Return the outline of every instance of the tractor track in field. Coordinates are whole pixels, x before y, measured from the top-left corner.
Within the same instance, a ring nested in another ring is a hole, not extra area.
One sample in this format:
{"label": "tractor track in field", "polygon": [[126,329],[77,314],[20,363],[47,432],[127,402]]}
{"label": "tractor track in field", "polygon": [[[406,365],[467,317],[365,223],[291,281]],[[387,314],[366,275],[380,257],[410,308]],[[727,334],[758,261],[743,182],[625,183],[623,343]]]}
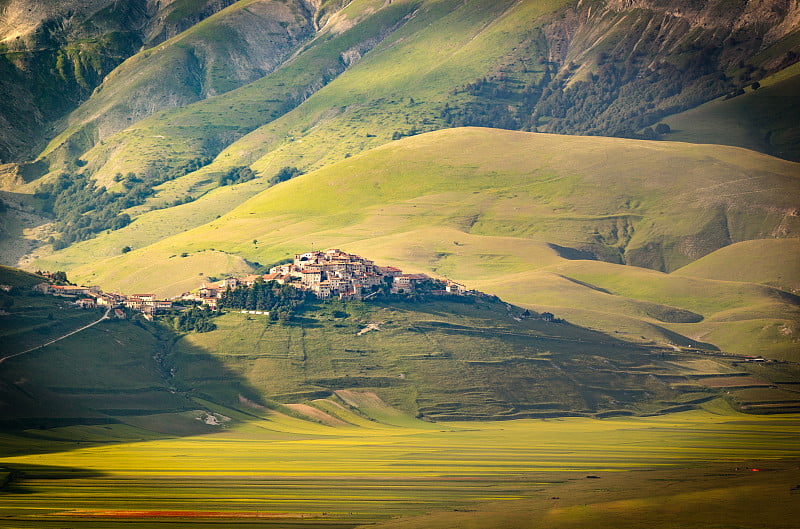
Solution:
{"label": "tractor track in field", "polygon": [[69,332],[43,344],[30,348],[24,351],[0,358],[0,364],[9,359],[23,355],[45,347],[90,328],[107,319],[109,319],[109,315],[113,307],[109,307],[101,318],[89,324]]}

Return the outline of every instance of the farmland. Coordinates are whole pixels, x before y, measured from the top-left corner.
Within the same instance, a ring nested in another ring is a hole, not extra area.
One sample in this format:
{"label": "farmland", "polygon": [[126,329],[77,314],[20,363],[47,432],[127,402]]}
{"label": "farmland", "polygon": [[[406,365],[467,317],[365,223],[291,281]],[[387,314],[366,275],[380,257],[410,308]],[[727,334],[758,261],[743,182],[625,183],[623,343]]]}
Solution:
{"label": "farmland", "polygon": [[[108,440],[148,435],[146,431],[116,425],[63,427],[42,433],[27,431],[24,439],[7,434],[0,436],[1,468],[25,472],[2,491],[0,522],[1,527],[107,527],[117,522],[126,527],[154,527],[178,522],[187,527],[216,527],[234,520],[255,527],[350,527],[379,521],[389,527],[445,527],[473,523],[483,527],[528,527],[532,518],[556,527],[577,527],[590,520],[597,527],[613,526],[624,515],[632,524],[647,521],[650,527],[688,527],[714,519],[723,524],[736,517],[740,527],[789,527],[798,512],[797,492],[800,443],[796,435],[800,416],[754,417],[736,414],[722,404],[712,403],[706,409],[663,416],[598,420],[581,418],[433,424],[405,417],[365,396],[355,395],[362,407],[339,411],[351,424],[332,427],[269,411],[246,418],[238,411],[211,406],[217,413],[231,418],[230,426],[210,434],[113,443]],[[687,507],[677,512],[667,506],[676,501]],[[761,502],[769,496],[769,509]]]}

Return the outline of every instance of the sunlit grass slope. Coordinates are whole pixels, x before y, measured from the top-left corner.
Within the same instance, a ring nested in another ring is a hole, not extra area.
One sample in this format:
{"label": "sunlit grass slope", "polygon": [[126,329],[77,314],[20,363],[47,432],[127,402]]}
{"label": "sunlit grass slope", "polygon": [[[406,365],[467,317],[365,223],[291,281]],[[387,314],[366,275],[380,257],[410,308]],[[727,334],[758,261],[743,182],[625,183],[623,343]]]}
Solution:
{"label": "sunlit grass slope", "polygon": [[[551,6],[538,4],[535,10],[517,7],[507,26],[500,27],[493,21],[513,4],[507,1],[490,3],[472,2],[453,7],[444,3],[401,0],[388,4],[371,0],[356,0],[334,16],[312,41],[296,48],[292,58],[254,82],[200,102],[152,115],[94,148],[86,156],[100,171],[96,174],[103,182],[116,172],[140,171],[170,158],[172,164],[215,153],[247,133],[279,118],[301,103],[304,109],[285,117],[277,143],[287,143],[322,131],[320,127],[333,120],[340,131],[328,130],[313,143],[307,142],[303,152],[293,154],[303,158],[302,166],[307,167],[324,157],[324,162],[342,158],[346,152],[355,152],[389,141],[394,130],[404,129],[435,115],[431,94],[440,102],[456,88],[485,74],[497,59],[509,51],[530,28],[524,27],[531,18],[520,14],[545,14]],[[240,2],[223,12],[187,32],[183,40],[207,41],[213,49],[224,36],[225,23],[213,22],[232,9],[243,9]],[[164,53],[183,51],[187,43],[171,41],[164,45]],[[254,159],[252,140],[231,152],[245,152],[251,163]],[[256,139],[260,153],[275,147],[259,134]],[[419,105],[408,105],[407,97],[420,99]],[[369,123],[369,116],[382,116],[383,121]],[[286,166],[288,153],[278,156]],[[149,64],[150,58],[140,58],[140,63]],[[515,38],[503,40],[512,30]],[[478,42],[461,49],[479,36]],[[286,53],[287,49],[278,49],[275,54]],[[221,35],[209,35],[211,28]]]}
{"label": "sunlit grass slope", "polygon": [[[300,13],[284,2],[260,0],[240,0],[190,28],[172,39],[134,55],[112,72],[85,103],[66,119],[62,131],[41,154],[58,163],[50,169],[61,169],[60,163],[72,162],[76,152],[85,152],[93,145],[102,143],[112,135],[161,110],[169,110],[224,93],[260,78],[273,70],[290,56],[298,46],[313,35],[313,23],[306,13]],[[204,151],[188,129],[181,134],[186,138],[149,138],[150,143],[163,139],[163,153],[171,153],[176,159],[185,161]],[[137,136],[135,130],[124,137],[142,149],[148,142],[148,137]],[[111,157],[117,157],[120,146],[116,143],[111,149]],[[117,162],[112,162],[111,170],[126,170]]]}
{"label": "sunlit grass slope", "polygon": [[800,239],[763,239],[737,243],[716,251],[672,273],[676,275],[733,281],[741,281],[767,284],[795,293],[800,292]]}
{"label": "sunlit grass slope", "polygon": [[[546,269],[580,281],[612,296],[638,300],[639,314],[655,319],[660,326],[698,341],[712,343],[726,351],[747,355],[765,355],[772,358],[797,359],[797,341],[800,307],[797,297],[775,288],[753,283],[703,279],[628,267],[622,270],[620,265],[586,261],[576,261]],[[593,293],[597,306],[609,305],[595,289]],[[693,321],[691,314],[703,315],[702,321]],[[751,277],[757,277],[757,266],[751,273]],[[595,328],[598,322],[586,322]]]}
{"label": "sunlit grass slope", "polygon": [[504,2],[465,2],[457,5],[444,2],[426,2],[421,4],[411,20],[347,71],[290,113],[252,132],[221,153],[218,162],[245,161],[258,171],[269,174],[283,165],[286,160],[296,160],[305,167],[317,168],[389,141],[396,133],[402,135],[448,127],[441,115],[446,103],[450,105],[472,101],[462,87],[488,75],[504,75],[504,65],[520,48],[527,51],[518,60],[526,63],[527,79],[518,79],[521,84],[538,81],[546,70],[537,59],[547,54],[541,38],[541,29],[564,4],[562,0],[535,2]]}
{"label": "sunlit grass slope", "polygon": [[[203,226],[122,255],[72,269],[80,280],[113,288],[142,289],[168,295],[180,292],[159,277],[179,275],[184,259],[174,257],[185,253],[199,265],[210,248],[266,265],[308,247],[342,247],[384,263],[453,277],[520,304],[561,307],[580,324],[611,331],[609,315],[618,314],[659,326],[709,318],[718,312],[769,304],[768,313],[756,317],[790,321],[793,301],[768,288],[674,276],[610,263],[564,260],[597,256],[607,260],[674,269],[733,242],[797,234],[798,218],[794,216],[800,194],[797,164],[736,148],[603,138],[570,137],[481,129],[451,129],[400,140],[270,188],[222,217]],[[789,324],[790,332],[780,341],[787,355],[797,330]],[[663,342],[667,335],[651,326],[644,339]],[[758,347],[758,339],[744,337],[736,352]],[[192,268],[190,276],[215,275],[221,271]],[[45,264],[57,268],[59,254]],[[586,309],[599,316],[592,322]],[[761,273],[753,269],[751,280]],[[701,331],[692,335],[702,341]]]}

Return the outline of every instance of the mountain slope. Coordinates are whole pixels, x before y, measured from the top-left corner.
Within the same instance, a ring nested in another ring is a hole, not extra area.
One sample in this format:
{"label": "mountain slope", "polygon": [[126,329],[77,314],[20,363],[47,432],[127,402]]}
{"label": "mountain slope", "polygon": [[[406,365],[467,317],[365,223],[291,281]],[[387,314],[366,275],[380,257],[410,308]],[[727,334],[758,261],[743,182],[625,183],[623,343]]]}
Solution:
{"label": "mountain slope", "polygon": [[[555,3],[545,6],[511,2],[448,4],[397,1],[391,6],[362,0],[333,15],[334,22],[317,33],[317,43],[347,28],[366,24],[378,12],[394,10],[403,3],[405,11],[414,13],[404,38],[427,40],[426,52],[432,57],[446,52],[464,34],[475,36],[499,22],[507,27],[502,39],[484,36],[479,50],[496,47],[496,57],[463,70],[473,77],[459,80],[440,75],[431,83],[440,99],[449,92],[465,91],[465,96],[448,97],[448,107],[437,116],[451,125],[477,124],[512,128],[537,127],[544,131],[619,135],[632,132],[679,108],[687,108],[791,63],[798,14],[795,6],[776,1],[770,6],[753,6],[746,2],[723,6],[717,1],[701,7],[676,2],[667,6],[654,2],[587,4]],[[248,0],[239,2],[158,49],[154,54],[145,53],[104,83],[120,108],[130,107],[133,122],[154,112],[219,93],[268,73],[294,50],[307,51],[298,47],[313,31],[321,13],[305,2],[280,3]],[[186,76],[158,79],[166,94],[187,92],[188,100],[120,94],[113,87],[139,68],[170,74],[177,64],[204,80],[202,88],[185,86]],[[108,113],[108,96],[97,96],[69,120],[83,128],[97,120],[97,139],[104,139],[127,123]],[[367,33],[358,47],[339,51],[345,66],[360,58],[375,44]],[[258,20],[271,20],[277,31],[262,28]],[[596,93],[584,80],[591,80],[603,89]],[[428,24],[434,25],[436,34],[423,35]],[[445,47],[436,46],[437,36],[446,36]],[[382,79],[398,88],[395,76]],[[222,62],[216,58],[231,55],[235,60]],[[415,49],[403,43],[407,55]],[[332,70],[328,81],[340,73]],[[503,106],[513,110],[505,116]],[[554,8],[560,17],[549,14]]]}
{"label": "mountain slope", "polygon": [[695,143],[715,143],[743,147],[796,161],[800,160],[797,138],[800,133],[797,125],[800,121],[800,66],[796,64],[760,82],[757,89],[749,88],[743,93],[733,98],[721,98],[663,120],[673,129],[666,137],[673,141],[683,141]]}
{"label": "mountain slope", "polygon": [[[758,238],[787,237],[797,233],[796,196],[799,184],[796,165],[735,148],[583,137],[570,137],[480,129],[452,129],[398,141],[267,190],[228,215],[199,230],[172,238],[160,246],[177,248],[178,241],[203,240],[191,246],[207,249],[219,239],[221,249],[241,237],[241,243],[264,237],[298,223],[333,230],[340,226],[373,225],[372,232],[384,235],[440,225],[455,228],[472,235],[519,237],[550,243],[568,257],[570,249],[591,257],[672,270],[733,242]],[[251,246],[241,248],[242,256],[263,262],[279,256],[280,248],[270,244],[266,255]],[[236,231],[228,228],[227,223],[237,224]]]}
{"label": "mountain slope", "polygon": [[[175,233],[225,211],[249,192],[259,191],[284,166],[311,170],[401,137],[462,124],[571,133],[657,137],[647,126],[670,114],[743,87],[795,62],[797,54],[797,8],[783,1],[690,4],[683,2],[512,2],[437,2],[420,0],[332,2],[241,0],[228,6],[202,2],[185,9],[177,3],[162,6],[167,18],[186,24],[201,15],[208,17],[157,46],[139,52],[110,73],[82,106],[55,126],[56,135],[34,165],[1,167],[3,185],[27,196],[65,174],[86,195],[105,189],[111,205],[98,221],[96,212],[82,211],[84,225],[56,211],[56,237],[39,241],[40,253],[49,251],[49,241],[59,248],[120,226],[149,210],[189,202],[217,187],[231,171],[254,171],[257,185],[242,188],[219,204],[187,208],[173,216]],[[154,18],[137,30],[152,37]]]}
{"label": "mountain slope", "polygon": [[150,47],[188,28],[228,5],[235,0],[169,1],[136,0],[125,2],[108,0],[43,2],[27,0],[8,0],[0,4],[0,92],[5,96],[0,103],[0,122],[4,125],[0,134],[0,160],[6,162],[14,160],[24,161],[37,153],[58,128],[52,129],[54,122],[74,109],[88,98],[108,73],[143,46]]}
{"label": "mountain slope", "polygon": [[673,275],[680,275],[729,281],[740,281],[767,284],[795,294],[800,293],[800,239],[780,239],[745,241],[722,248],[675,271]]}
{"label": "mountain slope", "polygon": [[[87,102],[69,116],[65,129],[42,153],[51,165],[59,161],[71,161],[70,152],[83,152],[112,135],[157,112],[182,107],[252,82],[273,71],[289,57],[297,47],[314,34],[313,12],[308,11],[302,3],[298,6],[274,1],[249,0],[238,2],[197,24],[165,43],[131,57],[105,78],[102,85]],[[205,137],[206,143],[217,141],[212,137]],[[199,156],[207,156],[201,144]]]}

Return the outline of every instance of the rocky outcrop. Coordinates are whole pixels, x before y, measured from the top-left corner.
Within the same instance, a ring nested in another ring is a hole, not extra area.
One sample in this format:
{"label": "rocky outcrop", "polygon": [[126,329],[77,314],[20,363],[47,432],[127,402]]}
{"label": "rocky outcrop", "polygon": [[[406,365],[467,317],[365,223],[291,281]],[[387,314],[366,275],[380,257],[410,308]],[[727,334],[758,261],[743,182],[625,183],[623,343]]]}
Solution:
{"label": "rocky outcrop", "polygon": [[48,126],[80,105],[114,68],[146,46],[151,46],[179,33],[229,5],[236,0],[208,0],[204,2],[193,2],[189,8],[182,2],[151,0],[131,0],[123,2],[111,0],[61,0],[57,2],[44,2],[33,0],[11,0],[0,4],[0,95],[0,162],[19,160],[33,155],[43,147]]}
{"label": "rocky outcrop", "polygon": [[526,127],[544,132],[591,134],[653,138],[641,135],[642,130],[655,124],[661,117],[688,109],[720,96],[740,93],[742,88],[790,65],[800,59],[800,48],[789,36],[800,28],[800,3],[793,0],[714,0],[699,2],[684,0],[610,0],[603,2],[579,0],[542,29],[547,46],[547,59],[553,76],[548,85],[542,87],[541,98],[532,102],[533,117]]}

